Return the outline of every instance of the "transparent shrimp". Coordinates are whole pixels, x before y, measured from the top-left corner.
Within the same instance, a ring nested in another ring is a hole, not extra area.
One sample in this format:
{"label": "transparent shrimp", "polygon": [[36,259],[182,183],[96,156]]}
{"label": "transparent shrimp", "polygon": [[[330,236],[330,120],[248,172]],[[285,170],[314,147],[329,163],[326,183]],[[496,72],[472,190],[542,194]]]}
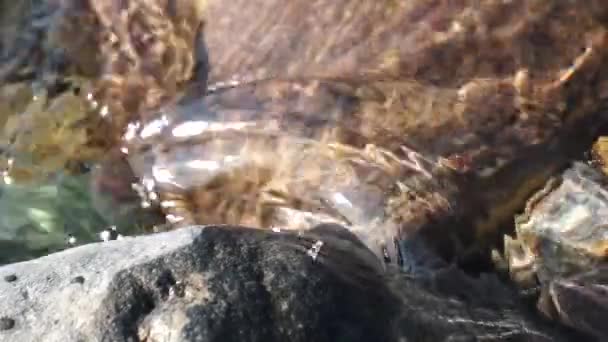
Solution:
{"label": "transparent shrimp", "polygon": [[170,222],[176,226],[194,224],[237,224],[269,229],[309,229],[318,224],[329,222],[341,224],[369,242],[380,255],[402,230],[401,223],[387,219],[390,198],[411,190],[401,180],[412,177],[430,181],[440,164],[409,147],[405,137],[362,122],[352,98],[339,93],[332,93],[339,82],[298,81],[284,82],[270,81],[269,87],[274,84],[277,92],[282,92],[281,97],[247,93],[260,88],[244,86],[221,90],[200,99],[184,101],[164,108],[145,123],[133,124],[123,139],[132,167],[143,181],[154,184],[150,189],[163,211]]}

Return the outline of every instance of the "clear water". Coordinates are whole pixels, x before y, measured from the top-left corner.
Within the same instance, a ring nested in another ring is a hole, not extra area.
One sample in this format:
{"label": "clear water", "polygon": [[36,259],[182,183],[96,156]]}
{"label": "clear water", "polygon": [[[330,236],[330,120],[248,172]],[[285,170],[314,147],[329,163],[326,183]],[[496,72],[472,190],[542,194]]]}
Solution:
{"label": "clear water", "polygon": [[3,184],[0,197],[0,264],[33,258],[39,256],[68,247],[71,242],[84,243],[98,240],[98,233],[108,227],[108,223],[93,208],[88,191],[88,175],[76,177],[62,177],[55,182],[37,183],[24,185],[10,184]]}
{"label": "clear water", "polygon": [[106,215],[100,208],[99,195],[91,191],[91,172],[79,176],[62,175],[51,181],[26,184],[1,184],[0,191],[0,264],[22,261],[42,256],[74,246],[94,242],[103,241],[109,232],[113,239],[118,235],[134,235],[144,233],[151,219],[146,213],[138,214],[136,208],[124,206],[122,212],[115,211],[113,216]]}

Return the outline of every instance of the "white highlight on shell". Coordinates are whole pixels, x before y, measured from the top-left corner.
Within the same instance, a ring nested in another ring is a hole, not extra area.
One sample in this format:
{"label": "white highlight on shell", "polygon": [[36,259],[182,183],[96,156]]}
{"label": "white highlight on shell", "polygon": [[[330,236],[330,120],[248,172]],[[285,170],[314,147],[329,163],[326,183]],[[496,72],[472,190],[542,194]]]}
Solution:
{"label": "white highlight on shell", "polygon": [[169,125],[169,120],[165,114],[158,119],[153,120],[144,126],[140,133],[140,137],[144,139],[160,134],[163,128]]}
{"label": "white highlight on shell", "polygon": [[6,185],[10,185],[14,182],[13,181],[12,177],[9,176],[8,171],[3,171],[2,174],[3,181]]}
{"label": "white highlight on shell", "polygon": [[99,235],[100,239],[105,242],[109,241],[110,239],[110,231],[106,230],[103,230]]}
{"label": "white highlight on shell", "polygon": [[[152,169],[152,175],[155,181],[159,183],[166,184],[170,184],[178,186],[180,185],[174,181],[173,173],[168,169],[164,167],[158,166],[154,166]],[[148,190],[152,190],[154,186],[152,183],[152,185],[144,183],[144,187]]]}
{"label": "white highlight on shell", "polygon": [[176,137],[189,137],[198,135],[202,133],[209,128],[209,121],[189,121],[175,126],[172,131],[172,135]]}
{"label": "white highlight on shell", "polygon": [[171,200],[166,200],[161,202],[161,207],[164,208],[173,208],[178,206],[178,202]]}
{"label": "white highlight on shell", "polygon": [[148,177],[144,177],[142,180],[142,184],[145,190],[150,191],[152,191],[155,187],[155,180]]}
{"label": "white highlight on shell", "polygon": [[184,220],[184,218],[183,217],[170,214],[169,213],[166,217],[167,221],[172,224],[177,223]]}
{"label": "white highlight on shell", "polygon": [[102,106],[102,107],[99,112],[100,116],[105,118],[109,113],[109,109],[107,105],[106,105]]}
{"label": "white highlight on shell", "polygon": [[140,204],[141,208],[147,208],[151,207],[151,201],[156,201],[158,198],[158,194],[154,190],[156,182],[148,177],[144,177],[139,183],[132,183],[131,187],[139,196],[142,200]]}
{"label": "white highlight on shell", "polygon": [[460,33],[462,32],[464,28],[461,22],[455,20],[451,23],[450,28],[451,32],[456,33]]}
{"label": "white highlight on shell", "polygon": [[67,240],[68,245],[73,246],[77,243],[77,238],[75,236],[71,235],[70,235]]}
{"label": "white highlight on shell", "polygon": [[158,194],[155,192],[150,192],[148,196],[151,201],[156,201],[158,198]]}
{"label": "white highlight on shell", "polygon": [[117,231],[117,227],[114,225],[110,227],[110,229],[103,230],[99,235],[100,239],[105,242],[109,241],[113,239],[113,235],[115,240],[122,239],[122,235],[118,234]]}
{"label": "white highlight on shell", "polygon": [[136,133],[140,126],[140,123],[138,122],[132,122],[127,125],[126,131],[123,137],[126,141],[132,140],[135,137]]}
{"label": "white highlight on shell", "polygon": [[592,214],[590,210],[581,205],[578,205],[571,210],[561,219],[562,223],[554,229],[560,232],[565,233],[575,229],[588,221]]}
{"label": "white highlight on shell", "polygon": [[192,160],[185,163],[185,164],[188,168],[204,170],[212,171],[216,171],[220,169],[221,165],[217,161],[209,160]]}
{"label": "white highlight on shell", "polygon": [[316,261],[317,258],[322,246],[324,245],[323,241],[319,240],[317,240],[311,247],[308,251],[307,249],[307,255],[311,257],[313,261]]}
{"label": "white highlight on shell", "polygon": [[200,120],[198,121],[189,121],[176,125],[172,130],[172,136],[179,138],[185,138],[199,135],[207,131],[241,130],[247,128],[255,127],[258,123],[254,122],[225,122],[215,123],[204,120]]}
{"label": "white highlight on shell", "polygon": [[337,192],[333,194],[333,200],[337,205],[344,206],[352,207],[353,206],[351,202],[341,193],[339,192]]}

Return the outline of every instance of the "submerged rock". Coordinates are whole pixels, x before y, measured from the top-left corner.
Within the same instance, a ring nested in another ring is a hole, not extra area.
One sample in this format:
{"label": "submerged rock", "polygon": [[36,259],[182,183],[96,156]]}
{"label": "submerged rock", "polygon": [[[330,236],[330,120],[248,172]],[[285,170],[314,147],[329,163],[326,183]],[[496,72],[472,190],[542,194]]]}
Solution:
{"label": "submerged rock", "polygon": [[580,273],[574,276],[557,279],[550,284],[548,291],[542,299],[547,301],[546,305],[542,307],[549,316],[557,319],[577,329],[588,333],[594,336],[599,340],[604,340],[608,338],[608,328],[605,323],[604,319],[608,314],[608,264],[593,268],[589,271]]}
{"label": "submerged rock", "polygon": [[480,2],[471,0],[454,2],[430,1],[403,1],[384,0],[364,3],[350,0],[298,0],[287,3],[275,0],[236,0],[228,4],[220,0],[207,0],[205,15],[205,40],[209,51],[211,84],[218,82],[289,77],[351,77],[357,75],[397,79],[415,79],[444,86],[461,86],[473,79],[497,80],[513,77],[520,70],[527,70],[534,81],[559,78],[559,73],[570,66],[585,48],[591,35],[603,29],[603,24],[597,14],[606,11],[606,4],[599,1],[580,3],[556,0],[542,1],[529,0]]}
{"label": "submerged rock", "polygon": [[[492,339],[498,341],[567,341],[570,333],[531,318],[516,302],[512,292],[495,282],[448,275],[421,282],[413,278],[385,273],[378,259],[347,231],[335,226],[324,226],[303,235],[235,227],[196,227],[148,236],[83,246],[32,261],[0,267],[0,276],[16,275],[14,282],[0,281],[0,315],[6,323],[0,331],[0,339],[9,341],[136,340],[159,341],[371,341],[398,341],[403,339],[420,341]],[[471,296],[459,296],[453,291],[461,284],[487,290]]]}
{"label": "submerged rock", "polygon": [[608,309],[605,289],[608,272],[608,179],[599,171],[583,163],[576,163],[557,179],[553,179],[546,187],[529,201],[525,213],[516,220],[516,238],[505,237],[505,250],[511,274],[514,280],[524,287],[528,288],[540,285],[541,295],[539,306],[545,313],[579,329],[590,332],[603,339],[608,338],[608,332],[604,327],[604,323],[597,319]]}
{"label": "submerged rock", "polygon": [[[525,213],[516,220],[516,232],[519,240],[528,256],[513,253],[510,257],[512,265],[519,264],[523,265],[525,260],[534,262],[527,266],[533,266],[542,284],[556,277],[569,275],[593,267],[608,258],[608,200],[607,179],[598,171],[582,163],[576,163],[573,167],[564,172],[559,178],[549,183],[543,191],[530,200]],[[507,247],[512,242],[507,239]],[[514,248],[506,248],[515,252]]]}
{"label": "submerged rock", "polygon": [[[24,72],[32,68],[43,74],[56,73],[44,69],[54,60],[54,51],[69,67],[59,73],[85,76],[95,81],[94,94],[105,117],[102,121],[90,115],[87,146],[115,146],[115,141],[134,120],[148,121],[149,110],[173,99],[180,88],[194,80],[198,89],[204,91],[208,76],[214,88],[274,78],[356,78],[365,84],[380,80],[392,80],[421,83],[414,89],[368,103],[371,108],[393,110],[391,103],[405,103],[409,112],[403,116],[424,117],[411,123],[410,132],[405,132],[402,125],[395,125],[397,135],[411,134],[414,148],[448,157],[453,154],[465,154],[464,160],[472,158],[476,167],[493,169],[516,157],[520,147],[544,141],[560,127],[597,109],[606,91],[604,65],[606,50],[606,39],[603,17],[607,7],[598,1],[581,4],[560,1],[462,2],[446,4],[438,1],[411,1],[404,3],[387,0],[366,4],[351,0],[329,1],[292,1],[288,4],[268,1],[129,0],[117,5],[106,5],[91,1],[41,1],[17,8],[22,18],[14,30],[23,34],[7,37],[1,49],[9,61],[16,60],[11,56],[35,56],[34,65],[7,64],[7,72]],[[442,105],[444,98],[462,108],[452,111]]]}
{"label": "submerged rock", "polygon": [[[400,1],[384,0],[370,3],[348,0],[291,1],[287,4],[263,0],[226,2],[209,0],[204,15],[205,24],[203,38],[209,52],[209,83],[212,89],[242,85],[257,96],[263,97],[269,86],[264,80],[319,80],[336,79],[359,82],[355,86],[363,103],[359,109],[364,126],[387,129],[392,134],[402,137],[417,151],[445,157],[461,155],[483,172],[491,172],[520,155],[522,147],[544,142],[559,129],[597,110],[606,93],[608,76],[603,68],[608,50],[604,23],[597,15],[606,11],[606,5],[596,1],[583,4],[552,0],[542,2],[530,0],[478,2]],[[281,99],[283,93],[264,99],[270,104]],[[385,119],[384,123],[374,122],[374,117]]]}

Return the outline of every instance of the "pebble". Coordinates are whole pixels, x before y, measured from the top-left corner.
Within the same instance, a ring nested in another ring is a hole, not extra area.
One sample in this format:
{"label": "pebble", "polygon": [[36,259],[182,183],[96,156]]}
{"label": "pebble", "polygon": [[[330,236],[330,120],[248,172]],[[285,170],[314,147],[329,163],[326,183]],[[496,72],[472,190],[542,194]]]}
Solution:
{"label": "pebble", "polygon": [[13,329],[12,328],[14,327],[15,323],[14,319],[7,317],[0,317],[0,331]]}
{"label": "pebble", "polygon": [[17,276],[14,274],[11,274],[4,276],[4,280],[7,282],[13,282],[17,280]]}

